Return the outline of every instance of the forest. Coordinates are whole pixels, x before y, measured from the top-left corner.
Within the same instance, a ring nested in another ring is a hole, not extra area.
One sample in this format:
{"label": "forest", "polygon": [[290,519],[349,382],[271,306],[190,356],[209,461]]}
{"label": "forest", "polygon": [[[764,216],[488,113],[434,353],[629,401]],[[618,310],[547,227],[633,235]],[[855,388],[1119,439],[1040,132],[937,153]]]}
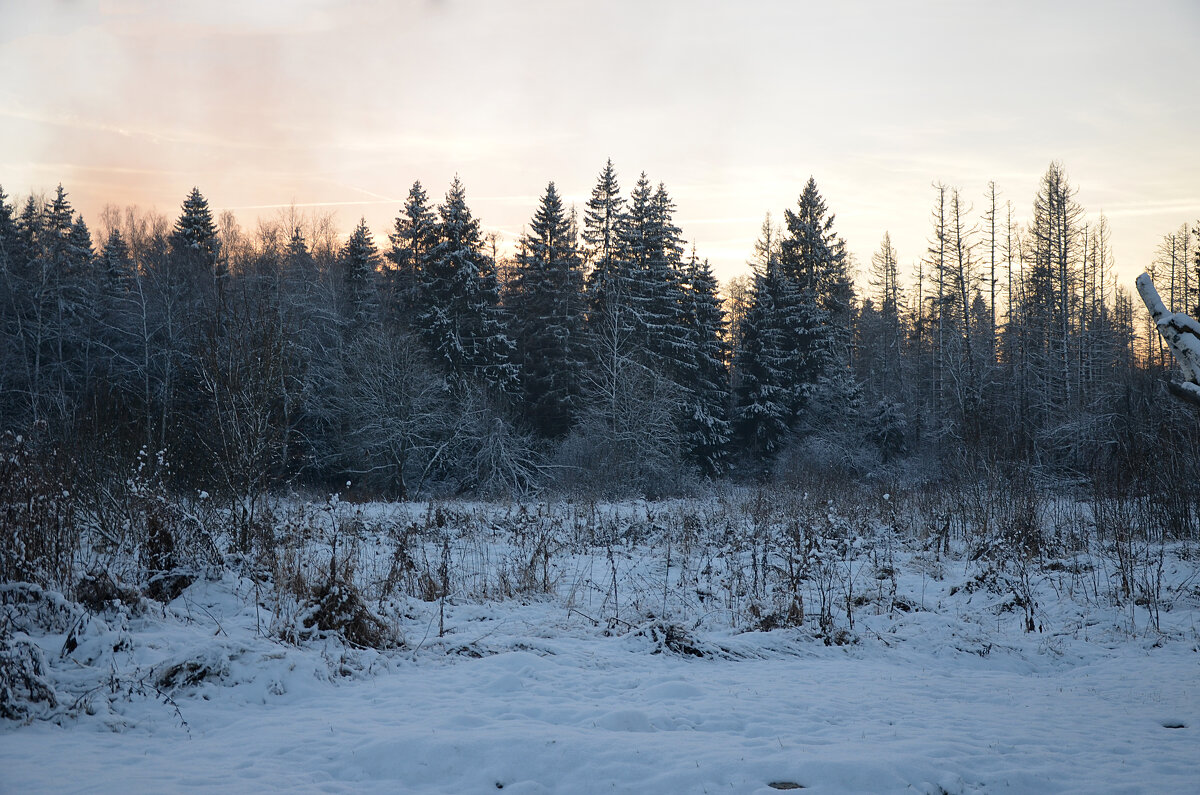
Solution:
{"label": "forest", "polygon": [[[145,497],[212,510],[233,549],[268,548],[280,498],[336,494],[350,501],[447,499],[656,499],[703,494],[717,483],[831,491],[874,486],[952,492],[985,484],[995,493],[1059,495],[1095,503],[1116,499],[1156,535],[1190,539],[1196,530],[1199,432],[1193,407],[1165,397],[1172,361],[1149,319],[1116,279],[1107,219],[1087,217],[1060,162],[1048,166],[1024,223],[992,182],[978,214],[959,189],[934,183],[928,248],[903,287],[898,256],[886,232],[862,283],[814,179],[807,180],[794,207],[765,217],[747,274],[720,286],[707,262],[686,245],[667,187],[642,174],[626,196],[610,159],[581,211],[567,207],[551,181],[511,255],[500,256],[496,236],[484,234],[457,177],[437,205],[415,181],[382,249],[363,221],[343,241],[330,216],[286,210],[247,233],[229,211],[215,217],[198,187],[185,198],[178,218],[109,206],[95,236],[62,188],[13,204],[0,190],[0,423],[6,464],[0,480],[8,505],[39,506],[78,533],[86,525],[116,548],[140,548],[147,536],[145,513],[129,508]],[[1150,271],[1172,312],[1200,305],[1200,255],[1185,224],[1166,237]],[[5,523],[4,579],[43,581],[47,570],[70,566],[46,539],[30,545],[31,507]]]}
{"label": "forest", "polygon": [[[885,233],[862,284],[815,181],[805,184],[794,207],[766,217],[750,261],[752,273],[721,285],[675,223],[670,193],[643,173],[626,197],[609,160],[582,210],[566,207],[551,181],[511,256],[500,256],[495,235],[485,235],[457,178],[437,205],[417,181],[382,245],[362,222],[343,241],[331,217],[289,210],[247,232],[229,211],[216,218],[198,188],[185,198],[178,218],[109,206],[94,235],[63,189],[14,203],[0,193],[0,427],[55,457],[69,481],[101,491],[144,466],[178,494],[206,493],[225,501],[248,522],[266,495],[289,491],[347,491],[364,499],[560,494],[607,498],[691,494],[716,477],[745,482],[815,473],[833,479],[946,479],[982,470],[1069,487],[1127,490],[1179,503],[1173,527],[1188,526],[1194,506],[1172,484],[1197,481],[1195,415],[1159,397],[1172,364],[1145,313],[1116,280],[1107,220],[1087,217],[1061,164],[1049,165],[1025,222],[992,183],[978,213],[959,189],[938,183],[932,189],[929,242],[904,286],[897,253]],[[1186,224],[1165,237],[1151,271],[1172,312],[1200,304],[1200,253]]]}

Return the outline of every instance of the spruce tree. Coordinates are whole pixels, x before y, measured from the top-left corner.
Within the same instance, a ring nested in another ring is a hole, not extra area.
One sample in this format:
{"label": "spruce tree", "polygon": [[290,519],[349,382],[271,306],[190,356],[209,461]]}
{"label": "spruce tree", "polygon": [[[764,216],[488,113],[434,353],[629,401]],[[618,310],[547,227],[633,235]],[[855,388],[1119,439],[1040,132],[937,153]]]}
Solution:
{"label": "spruce tree", "polygon": [[428,198],[420,182],[416,180],[411,187],[403,208],[395,221],[393,231],[389,236],[392,246],[387,256],[392,266],[391,272],[393,305],[391,316],[404,328],[409,328],[417,310],[418,288],[424,278],[431,252],[436,243],[436,218],[428,203]]}
{"label": "spruce tree", "polygon": [[0,425],[7,427],[13,422],[17,401],[11,398],[23,363],[18,356],[20,327],[17,314],[19,304],[19,286],[14,274],[18,235],[13,206],[7,202],[7,196],[0,186]]}
{"label": "spruce tree", "polygon": [[494,263],[484,250],[478,222],[472,215],[465,201],[465,189],[457,176],[438,209],[437,239],[420,289],[421,299],[420,331],[435,359],[441,363],[455,382],[480,381],[503,392],[510,391],[516,384],[517,368],[513,361],[514,345],[505,328],[499,306],[499,290]]}
{"label": "spruce tree", "polygon": [[685,308],[680,263],[682,244],[680,231],[673,222],[674,205],[661,183],[655,191],[643,172],[631,195],[621,238],[622,249],[626,258],[623,272],[624,292],[634,334],[636,353],[646,364],[681,385],[687,380],[685,373],[692,363],[686,336]]}
{"label": "spruce tree", "polygon": [[0,268],[4,265],[14,253],[17,237],[17,228],[14,213],[14,207],[7,202],[8,197],[5,193],[2,186],[0,186]]}
{"label": "spruce tree", "polygon": [[784,211],[788,235],[781,241],[780,264],[781,278],[791,282],[790,305],[780,308],[786,315],[790,334],[786,389],[792,394],[797,412],[805,410],[818,391],[826,407],[839,411],[855,392],[848,368],[850,362],[851,326],[854,294],[844,242],[833,230],[834,216],[830,213],[811,176],[798,200],[797,209]]}
{"label": "spruce tree", "polygon": [[311,270],[313,259],[306,240],[299,226],[295,226],[292,231],[284,256],[284,274],[306,274]]}
{"label": "spruce tree", "polygon": [[724,312],[717,294],[717,283],[707,262],[698,260],[694,251],[683,272],[686,300],[688,341],[693,363],[683,416],[684,441],[690,457],[704,475],[716,476],[723,470],[731,435],[728,407],[730,397],[726,346],[724,340]]}
{"label": "spruce tree", "polygon": [[755,456],[767,456],[779,450],[792,428],[797,401],[791,370],[795,353],[789,326],[790,310],[798,301],[798,290],[794,282],[783,275],[777,261],[771,258],[765,266],[755,272],[749,309],[742,322],[741,345],[735,354],[735,365],[738,375],[735,430],[743,448]]}
{"label": "spruce tree", "polygon": [[689,286],[682,260],[684,244],[681,231],[673,222],[675,206],[661,182],[651,200],[650,255],[644,275],[647,287],[642,292],[649,300],[644,316],[650,328],[647,341],[653,357],[659,360],[671,376],[686,389],[694,378],[697,365],[692,350],[694,339],[689,338]]}
{"label": "spruce tree", "polygon": [[372,322],[376,316],[378,307],[378,252],[364,217],[350,236],[339,257],[342,277],[342,312],[343,320],[351,332],[360,331]]}
{"label": "spruce tree", "polygon": [[175,254],[186,258],[189,263],[207,273],[220,276],[218,272],[221,246],[217,236],[216,227],[207,201],[195,186],[183,203],[181,214],[176,223],[171,239],[172,250]]}
{"label": "spruce tree", "polygon": [[551,181],[530,224],[530,231],[521,238],[515,282],[506,302],[511,312],[526,415],[537,433],[550,438],[562,437],[570,428],[579,410],[585,362],[583,327],[582,263],[577,250],[574,232],[554,185]]}
{"label": "spruce tree", "polygon": [[625,222],[624,203],[613,164],[610,158],[600,175],[585,208],[583,238],[585,260],[590,269],[587,279],[587,288],[590,324],[597,329],[605,326],[604,316],[608,307],[617,301],[617,296],[623,292],[622,278],[624,273],[622,243]]}

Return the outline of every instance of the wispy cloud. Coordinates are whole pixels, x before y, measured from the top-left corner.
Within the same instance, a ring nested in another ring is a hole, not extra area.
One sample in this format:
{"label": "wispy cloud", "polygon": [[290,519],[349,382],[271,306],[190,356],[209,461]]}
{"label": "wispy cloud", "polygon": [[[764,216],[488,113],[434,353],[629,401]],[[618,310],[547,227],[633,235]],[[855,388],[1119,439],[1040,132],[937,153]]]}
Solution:
{"label": "wispy cloud", "polygon": [[247,139],[238,140],[233,138],[173,129],[152,129],[113,124],[68,113],[51,113],[12,108],[0,107],[0,116],[45,125],[81,131],[105,133],[126,138],[137,138],[156,143],[169,143],[203,147],[240,149],[257,151],[278,150],[279,146]]}

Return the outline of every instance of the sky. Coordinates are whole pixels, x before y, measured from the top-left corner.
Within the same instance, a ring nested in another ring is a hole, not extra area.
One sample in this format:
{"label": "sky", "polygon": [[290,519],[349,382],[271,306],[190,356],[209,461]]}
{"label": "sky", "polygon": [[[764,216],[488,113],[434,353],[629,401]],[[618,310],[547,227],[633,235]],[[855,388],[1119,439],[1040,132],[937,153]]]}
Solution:
{"label": "sky", "polygon": [[930,0],[733,2],[569,2],[565,0],[354,2],[315,0],[160,2],[149,0],[0,2],[0,184],[11,197],[51,192],[60,181],[93,228],[104,205],[136,205],[175,217],[186,194],[197,185],[215,210],[232,209],[247,230],[289,205],[332,213],[345,233],[364,217],[382,245],[414,179],[439,201],[456,174],[463,180],[472,212],[509,246],[527,224],[549,180],[581,210],[607,158],[612,158],[626,194],[641,172],[666,185],[677,205],[676,223],[723,280],[744,273],[765,214],[792,208],[809,176],[815,177],[850,251],[864,269],[888,230],[905,269],[927,250],[935,181],[958,187],[981,215],[989,179],[1022,222],[1028,217],[1040,178],[1051,161],[1061,160],[1089,216],[1108,215],[1119,274],[1127,286],[1152,259],[1163,236],[1200,219],[1200,1],[1016,2]]}

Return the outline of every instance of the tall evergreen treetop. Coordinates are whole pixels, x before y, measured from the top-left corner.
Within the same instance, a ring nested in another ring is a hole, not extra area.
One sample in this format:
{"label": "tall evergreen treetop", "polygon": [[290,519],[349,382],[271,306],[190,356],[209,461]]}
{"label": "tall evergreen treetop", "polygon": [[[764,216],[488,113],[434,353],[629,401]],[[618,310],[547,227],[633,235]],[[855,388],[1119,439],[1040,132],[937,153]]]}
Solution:
{"label": "tall evergreen treetop", "polygon": [[426,265],[430,253],[437,242],[437,220],[429,205],[427,195],[419,181],[415,181],[411,187],[403,208],[397,217],[390,238],[392,246],[387,258],[392,262],[403,292],[412,290]]}
{"label": "tall evergreen treetop", "polygon": [[442,361],[456,380],[476,378],[505,392],[516,383],[517,369],[512,360],[513,344],[504,327],[499,308],[499,287],[494,263],[484,250],[479,225],[466,204],[464,187],[457,176],[438,209],[437,240],[421,283],[422,305],[421,330],[436,359]]}
{"label": "tall evergreen treetop", "polygon": [[220,242],[212,215],[207,201],[195,186],[183,203],[181,215],[176,223],[171,241],[173,249],[180,252],[187,250],[201,253],[201,260],[210,267],[215,267],[220,255]]}
{"label": "tall evergreen treetop", "polygon": [[98,261],[98,268],[103,292],[115,294],[122,291],[133,274],[133,263],[129,247],[120,233],[117,229],[112,229],[105,243]]}
{"label": "tall evergreen treetop", "polygon": [[359,328],[371,320],[378,303],[376,286],[378,266],[378,250],[363,217],[348,239],[340,254],[346,309],[346,319]]}
{"label": "tall evergreen treetop", "polygon": [[600,175],[585,209],[583,238],[587,259],[594,272],[604,274],[612,270],[618,257],[620,234],[622,223],[624,200],[621,196],[616,171],[610,158]]}
{"label": "tall evergreen treetop", "polygon": [[706,476],[715,476],[722,471],[732,433],[728,415],[730,392],[727,366],[728,354],[724,336],[725,314],[717,294],[718,284],[707,261],[699,261],[694,250],[683,272],[685,288],[688,341],[692,365],[688,373],[686,405],[683,418],[683,431],[689,456]]}
{"label": "tall evergreen treetop", "polygon": [[630,195],[628,206],[623,216],[623,223],[619,231],[621,250],[632,271],[643,271],[648,268],[653,252],[654,209],[653,205],[654,193],[648,177],[643,171]]}
{"label": "tall evergreen treetop", "polygon": [[798,201],[797,210],[785,210],[785,223],[789,235],[781,242],[781,261],[785,274],[798,281],[802,288],[815,291],[820,297],[821,306],[833,317],[839,319],[848,312],[853,299],[853,286],[844,242],[833,230],[835,216],[829,213],[824,199],[819,192],[814,179],[810,177]]}
{"label": "tall evergreen treetop", "polygon": [[560,437],[569,430],[580,406],[586,350],[583,339],[582,263],[576,247],[575,230],[551,181],[531,222],[529,232],[522,237],[517,262],[517,275],[507,302],[513,318],[514,332],[522,378],[522,389],[528,416],[537,431],[546,437]]}
{"label": "tall evergreen treetop", "polygon": [[289,269],[300,269],[311,260],[312,256],[305,238],[299,226],[295,226],[292,231],[285,254],[285,260]]}
{"label": "tall evergreen treetop", "polygon": [[0,185],[0,268],[4,265],[7,259],[15,254],[15,248],[17,240],[17,228],[13,206],[7,202],[8,197]]}

